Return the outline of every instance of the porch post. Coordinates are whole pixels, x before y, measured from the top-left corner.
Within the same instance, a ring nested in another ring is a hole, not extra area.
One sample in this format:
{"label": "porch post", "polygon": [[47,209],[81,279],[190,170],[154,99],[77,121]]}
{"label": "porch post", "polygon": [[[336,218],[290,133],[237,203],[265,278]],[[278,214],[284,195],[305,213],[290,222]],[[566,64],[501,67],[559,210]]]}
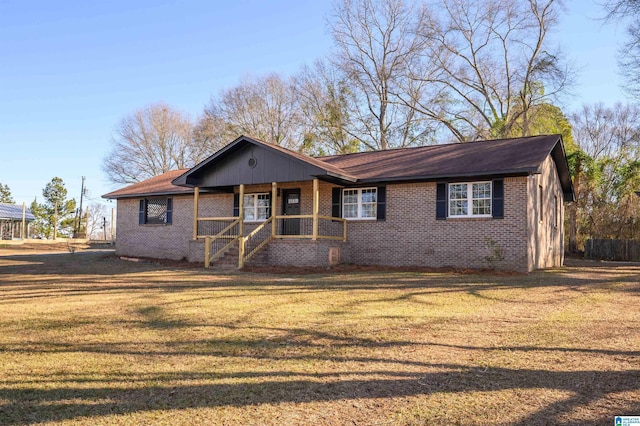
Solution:
{"label": "porch post", "polygon": [[239,249],[238,268],[241,269],[244,265],[245,244],[244,229],[244,192],[245,188],[244,184],[239,184],[239,226],[238,224],[239,231]]}
{"label": "porch post", "polygon": [[198,235],[198,231],[199,205],[199,187],[195,187],[194,190],[194,194],[193,221],[193,239],[196,240]]}
{"label": "porch post", "polygon": [[206,238],[205,236],[205,268],[209,268],[210,266],[210,253],[211,239],[208,235]]}
{"label": "porch post", "polygon": [[272,230],[271,232],[272,238],[276,238],[277,228],[276,216],[277,210],[277,183],[272,181],[271,209],[272,224]]}
{"label": "porch post", "polygon": [[239,219],[240,217],[239,224],[239,235],[242,236],[244,235],[244,188],[245,190],[244,184],[240,184],[239,187]]}
{"label": "porch post", "polygon": [[313,229],[312,240],[317,240],[318,234],[318,223],[319,217],[318,219],[319,211],[319,182],[317,178],[313,178]]}
{"label": "porch post", "polygon": [[22,210],[22,219],[21,234],[20,238],[24,240],[26,237],[25,231],[26,225],[26,205],[23,201]]}

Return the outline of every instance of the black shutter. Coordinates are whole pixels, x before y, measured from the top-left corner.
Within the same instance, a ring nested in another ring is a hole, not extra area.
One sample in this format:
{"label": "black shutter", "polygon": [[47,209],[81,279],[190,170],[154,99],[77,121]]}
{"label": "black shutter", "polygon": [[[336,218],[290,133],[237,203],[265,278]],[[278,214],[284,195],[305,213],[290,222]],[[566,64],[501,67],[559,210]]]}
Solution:
{"label": "black shutter", "polygon": [[492,214],[493,218],[497,218],[501,219],[504,218],[504,184],[503,179],[496,179],[491,183],[493,184],[492,193]]}
{"label": "black shutter", "polygon": [[338,187],[334,187],[333,189],[332,187],[332,217],[341,217],[342,192],[342,188]]}
{"label": "black shutter", "polygon": [[232,216],[235,217],[239,217],[239,193],[234,193],[233,198],[233,212]]}
{"label": "black shutter", "polygon": [[382,186],[377,188],[377,221],[386,221],[386,186]]}
{"label": "black shutter", "polygon": [[166,224],[171,224],[172,222],[172,198],[168,198],[167,201],[166,220]]}
{"label": "black shutter", "polygon": [[436,206],[436,220],[445,220],[447,217],[447,183],[437,183]]}
{"label": "black shutter", "polygon": [[141,199],[139,202],[139,223],[140,225],[145,224],[145,199]]}

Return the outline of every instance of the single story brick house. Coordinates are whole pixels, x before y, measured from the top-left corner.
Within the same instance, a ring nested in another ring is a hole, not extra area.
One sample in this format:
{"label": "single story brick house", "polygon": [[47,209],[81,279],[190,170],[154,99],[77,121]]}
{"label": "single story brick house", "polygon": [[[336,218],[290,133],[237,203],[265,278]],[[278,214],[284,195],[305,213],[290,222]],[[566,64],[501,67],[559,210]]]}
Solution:
{"label": "single story brick house", "polygon": [[338,263],[398,266],[493,268],[527,272],[535,269],[561,266],[564,258],[563,231],[564,201],[573,202],[574,194],[561,135],[538,136],[376,151],[314,158],[245,136],[240,137],[191,169],[172,171],[109,193],[103,197],[117,200],[117,255],[204,261],[206,267],[218,267],[230,261],[238,268],[248,263],[287,266],[325,266]]}

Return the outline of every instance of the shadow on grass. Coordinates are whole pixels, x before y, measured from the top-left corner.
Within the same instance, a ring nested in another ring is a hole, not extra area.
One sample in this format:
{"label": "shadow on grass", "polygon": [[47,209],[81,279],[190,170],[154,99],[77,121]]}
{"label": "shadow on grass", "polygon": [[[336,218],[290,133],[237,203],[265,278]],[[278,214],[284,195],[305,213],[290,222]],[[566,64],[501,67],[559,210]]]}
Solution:
{"label": "shadow on grass", "polygon": [[[0,424],[15,425],[45,421],[76,420],[86,416],[103,416],[160,410],[229,406],[242,407],[271,403],[339,401],[353,399],[393,398],[437,394],[452,395],[470,392],[494,392],[504,390],[554,390],[569,393],[567,397],[538,407],[533,413],[521,419],[517,424],[578,424],[563,421],[563,415],[589,411],[587,407],[605,399],[609,405],[619,392],[640,392],[640,370],[612,370],[556,371],[549,369],[518,369],[430,363],[407,359],[384,359],[375,351],[363,351],[363,356],[333,356],[328,348],[363,349],[404,348],[421,345],[451,348],[452,357],[461,350],[531,352],[557,352],[559,357],[571,353],[630,358],[640,356],[640,352],[576,348],[514,346],[510,347],[482,347],[390,339],[382,340],[339,336],[315,330],[253,327],[262,335],[277,335],[274,339],[238,339],[172,340],[153,349],[139,349],[136,341],[121,341],[117,343],[81,344],[48,342],[32,343],[27,347],[6,344],[0,347],[0,352],[27,355],[53,353],[92,353],[108,356],[130,355],[154,358],[179,355],[225,357],[241,364],[243,359],[275,361],[316,360],[348,366],[354,363],[407,367],[406,372],[375,370],[314,374],[291,371],[248,371],[232,374],[188,372],[133,375],[108,375],[100,379],[66,374],[24,381],[0,377]],[[602,269],[602,274],[568,269],[513,277],[391,272],[369,272],[340,276],[331,274],[297,278],[285,282],[276,277],[239,274],[209,281],[189,279],[176,283],[172,274],[152,278],[146,273],[173,269],[157,265],[129,263],[96,253],[20,256],[10,257],[14,265],[0,266],[0,285],[23,285],[30,290],[0,297],[2,304],[20,299],[102,294],[106,292],[173,291],[203,289],[203,297],[252,297],[254,292],[267,292],[271,295],[348,290],[405,290],[399,295],[386,293],[374,302],[412,300],[430,294],[464,293],[478,298],[497,299],[495,294],[486,295],[487,291],[511,288],[556,288],[560,291],[582,292],[595,288],[637,291],[638,271],[634,266]],[[178,328],[212,326],[241,329],[241,325],[191,322],[172,318],[158,304],[137,308],[132,323],[168,332]],[[586,419],[578,423],[588,425],[610,424],[614,414],[640,414],[640,401],[620,405],[623,411]],[[216,290],[240,287],[246,294],[220,295]],[[200,277],[209,273],[185,269],[179,271],[182,277],[191,273]],[[65,278],[61,285],[49,274],[62,274]],[[20,275],[36,279],[25,286]],[[233,380],[240,383],[214,383],[218,380]],[[56,327],[71,327],[62,320]],[[210,383],[188,384],[196,380]]]}
{"label": "shadow on grass", "polygon": [[[130,373],[107,375],[97,378],[88,374],[60,373],[23,380],[0,379],[0,425],[15,425],[41,421],[73,420],[88,416],[103,416],[161,410],[233,406],[242,407],[264,404],[305,403],[362,399],[388,398],[512,390],[548,390],[566,392],[569,396],[536,406],[537,410],[519,421],[516,425],[558,424],[581,424],[590,425],[609,424],[613,415],[638,413],[640,402],[618,404],[619,412],[604,413],[600,408],[598,418],[582,418],[580,423],[563,422],[563,415],[584,415],[590,404],[604,403],[610,408],[616,394],[624,392],[640,393],[640,370],[605,370],[555,371],[544,369],[517,369],[434,363],[408,359],[389,359],[373,356],[342,356],[324,352],[328,348],[375,349],[367,353],[378,354],[378,349],[390,347],[400,349],[415,346],[439,346],[451,348],[453,354],[462,351],[557,352],[559,357],[573,352],[630,359],[640,356],[640,351],[607,350],[551,347],[484,347],[395,340],[384,341],[355,337],[346,337],[310,329],[259,327],[252,327],[266,336],[280,331],[277,339],[218,339],[171,341],[165,344],[167,350],[138,349],[135,341],[122,341],[117,344],[57,344],[48,342],[26,348],[3,346],[0,352],[33,354],[56,353],[95,353],[106,356],[133,356],[154,357],[177,356],[211,356],[234,360],[285,362],[314,361],[335,363],[340,371],[317,373],[278,370],[263,372],[250,370],[232,373],[200,372]],[[137,312],[147,320],[164,322],[161,311],[148,307]],[[361,371],[342,370],[340,366],[354,363],[375,365],[377,367]],[[188,381],[211,382],[190,385]],[[241,383],[214,383],[231,380]],[[398,372],[398,366],[407,368]],[[510,409],[505,402],[504,410]]]}
{"label": "shadow on grass", "polygon": [[[487,290],[550,287],[583,291],[583,285],[605,287],[622,282],[640,283],[640,266],[617,265],[613,262],[607,262],[608,267],[585,272],[578,267],[547,271],[537,271],[527,275],[482,275],[433,272],[404,272],[400,270],[352,272],[342,274],[329,271],[325,274],[285,276],[236,272],[219,275],[205,269],[173,267],[146,262],[127,262],[101,252],[82,252],[7,256],[0,256],[0,286],[24,286],[33,290],[40,286],[44,287],[42,294],[31,291],[24,296],[31,298],[49,295],[49,290],[58,289],[61,293],[94,294],[104,291],[121,291],[141,290],[155,287],[159,290],[168,292],[204,288],[216,288],[233,287],[246,289],[270,287],[291,289],[330,291],[339,290],[428,289],[431,294],[463,292],[482,298],[492,298],[480,293]],[[168,274],[139,277],[138,274],[164,272]],[[409,299],[421,293],[408,293],[398,297]],[[194,279],[172,280],[172,274]],[[69,284],[69,288],[61,289],[59,284]],[[574,276],[576,272],[583,272],[578,276]]]}
{"label": "shadow on grass", "polygon": [[[263,404],[302,403],[359,399],[408,397],[438,393],[451,394],[466,392],[488,392],[515,389],[545,389],[569,392],[571,396],[545,406],[515,423],[519,425],[556,424],[578,424],[562,421],[561,417],[620,392],[637,392],[640,388],[640,370],[622,371],[577,371],[517,370],[502,368],[473,368],[453,364],[428,366],[448,369],[444,372],[414,373],[385,372],[393,377],[389,379],[365,378],[368,373],[352,372],[341,373],[363,378],[346,380],[331,376],[323,382],[304,379],[304,374],[281,372],[255,373],[248,376],[240,375],[236,378],[265,378],[261,383],[177,385],[170,381],[163,385],[163,377],[155,377],[153,386],[128,387],[106,386],[84,386],[53,389],[20,388],[0,391],[0,411],[0,424],[15,425],[43,421],[57,421],[75,419],[87,416],[102,416],[160,410],[232,406],[240,407]],[[586,425],[610,424],[614,415],[623,413],[612,413],[598,418],[582,419],[579,424]],[[628,414],[638,412],[640,402],[636,401],[621,408]],[[208,378],[215,379],[217,375],[213,374]]]}

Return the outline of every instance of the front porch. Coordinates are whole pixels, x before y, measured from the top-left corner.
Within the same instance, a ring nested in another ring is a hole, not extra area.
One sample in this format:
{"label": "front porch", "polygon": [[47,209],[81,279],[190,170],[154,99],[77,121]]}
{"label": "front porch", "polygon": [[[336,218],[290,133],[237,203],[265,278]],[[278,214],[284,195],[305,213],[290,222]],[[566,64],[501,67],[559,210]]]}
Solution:
{"label": "front porch", "polygon": [[[209,268],[226,255],[237,256],[237,268],[241,268],[259,253],[268,259],[265,263],[284,266],[327,266],[340,263],[348,260],[347,245],[347,221],[342,218],[321,214],[321,198],[320,181],[316,178],[309,182],[288,183],[284,185],[272,181],[269,192],[265,192],[265,185],[238,185],[234,197],[233,216],[202,216],[201,192],[210,188],[194,187],[193,241],[198,247],[200,242],[204,241],[204,260],[205,268]],[[322,183],[325,194],[329,190],[328,183]],[[230,202],[229,197],[225,197],[226,203]]]}

